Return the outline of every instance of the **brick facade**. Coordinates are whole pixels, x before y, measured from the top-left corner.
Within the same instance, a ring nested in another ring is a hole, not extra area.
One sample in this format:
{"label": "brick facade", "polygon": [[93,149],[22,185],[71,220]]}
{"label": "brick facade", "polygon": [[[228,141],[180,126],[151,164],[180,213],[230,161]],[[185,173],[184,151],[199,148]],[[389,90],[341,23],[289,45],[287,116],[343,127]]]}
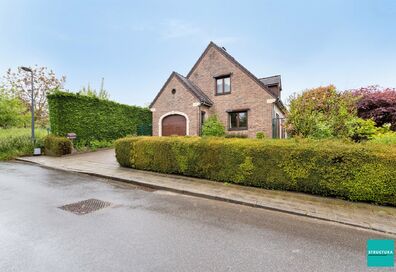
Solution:
{"label": "brick facade", "polygon": [[[164,87],[161,94],[155,102],[155,103],[151,108],[153,121],[152,125],[153,129],[153,135],[156,136],[162,135],[160,133],[160,125],[162,118],[168,115],[175,114],[187,115],[187,135],[199,135],[199,107],[195,105],[199,102],[195,96],[189,92],[185,86],[178,80],[176,76],[172,74],[166,85]],[[175,91],[174,95],[172,92],[173,88]]]}
{"label": "brick facade", "polygon": [[[276,99],[257,79],[242,67],[225,52],[215,44],[211,43],[198,61],[188,75],[187,79],[205,93],[208,98],[212,101],[212,105],[208,106],[198,106],[200,100],[186,88],[178,78],[172,75],[150,107],[153,112],[153,135],[160,135],[160,117],[173,111],[181,112],[188,115],[189,123],[189,135],[199,135],[200,131],[200,111],[206,111],[205,117],[216,114],[225,126],[228,133],[246,134],[250,137],[255,137],[257,132],[264,132],[268,137],[272,137],[272,119],[274,116],[274,102]],[[229,116],[228,111],[234,111],[241,109],[248,109],[248,127],[246,130],[228,131],[229,125]],[[215,78],[223,75],[230,75],[231,87],[231,93],[223,95],[216,95],[216,89]],[[172,94],[172,89],[176,90],[176,94]]]}

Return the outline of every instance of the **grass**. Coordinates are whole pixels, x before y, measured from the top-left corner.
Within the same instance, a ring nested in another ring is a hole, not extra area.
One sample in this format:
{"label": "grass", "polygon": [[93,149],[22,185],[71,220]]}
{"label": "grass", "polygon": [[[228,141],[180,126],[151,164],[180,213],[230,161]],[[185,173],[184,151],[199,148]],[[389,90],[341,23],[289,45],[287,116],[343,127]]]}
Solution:
{"label": "grass", "polygon": [[[31,128],[12,128],[10,129],[0,129],[0,161],[8,160],[13,159],[20,156],[32,155],[34,146],[31,140]],[[35,134],[37,140],[37,144],[41,143],[43,138],[47,133],[45,129],[36,129]]]}

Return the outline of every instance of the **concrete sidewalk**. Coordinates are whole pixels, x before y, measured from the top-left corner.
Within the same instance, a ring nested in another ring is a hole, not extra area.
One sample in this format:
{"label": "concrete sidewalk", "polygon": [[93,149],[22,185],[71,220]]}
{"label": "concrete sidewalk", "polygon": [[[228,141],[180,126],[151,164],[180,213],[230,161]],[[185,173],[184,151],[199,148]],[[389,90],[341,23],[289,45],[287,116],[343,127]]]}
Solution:
{"label": "concrete sidewalk", "polygon": [[162,174],[120,167],[116,161],[113,148],[95,152],[59,157],[28,157],[18,158],[18,160],[38,164],[45,167],[62,170],[89,174],[128,182],[152,188],[165,190],[213,199],[285,212],[354,226],[388,233],[396,234],[396,208],[352,202],[336,199],[313,196],[299,193],[268,190],[221,183],[207,180],[173,175]]}

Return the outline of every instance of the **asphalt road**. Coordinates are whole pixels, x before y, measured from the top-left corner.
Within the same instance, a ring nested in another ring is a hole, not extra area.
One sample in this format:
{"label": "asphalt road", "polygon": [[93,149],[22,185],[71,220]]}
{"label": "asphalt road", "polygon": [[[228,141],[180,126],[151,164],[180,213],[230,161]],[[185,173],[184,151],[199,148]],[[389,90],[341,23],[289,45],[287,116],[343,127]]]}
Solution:
{"label": "asphalt road", "polygon": [[[341,225],[287,214],[160,191],[154,191],[132,185],[89,176],[52,170],[21,163],[0,163],[0,271],[278,271],[366,271],[366,240],[372,238],[394,239],[394,237]],[[77,215],[57,207],[84,200],[93,198],[113,203],[110,207],[83,215]],[[375,271],[395,271],[391,269],[380,270]]]}

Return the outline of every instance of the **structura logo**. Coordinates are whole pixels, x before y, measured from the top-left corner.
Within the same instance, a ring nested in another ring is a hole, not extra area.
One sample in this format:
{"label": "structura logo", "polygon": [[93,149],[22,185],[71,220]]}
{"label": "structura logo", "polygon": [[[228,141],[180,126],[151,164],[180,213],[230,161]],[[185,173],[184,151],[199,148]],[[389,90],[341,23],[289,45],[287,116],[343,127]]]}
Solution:
{"label": "structura logo", "polygon": [[367,263],[368,267],[394,267],[394,240],[368,240],[367,243]]}

